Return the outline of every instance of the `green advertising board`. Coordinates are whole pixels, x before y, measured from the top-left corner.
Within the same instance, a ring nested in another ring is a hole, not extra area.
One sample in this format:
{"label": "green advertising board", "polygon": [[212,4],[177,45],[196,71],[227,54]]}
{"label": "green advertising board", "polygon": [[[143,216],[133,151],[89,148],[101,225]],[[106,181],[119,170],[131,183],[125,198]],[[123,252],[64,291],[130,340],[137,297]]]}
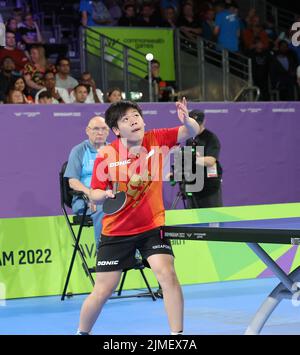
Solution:
{"label": "green advertising board", "polygon": [[147,63],[144,56],[148,53],[152,53],[155,59],[159,60],[160,64],[160,75],[164,81],[175,81],[174,41],[173,38],[173,30],[169,29],[155,29],[116,27],[93,27],[87,30],[87,51],[95,55],[100,55],[100,39],[99,34],[106,36],[105,45],[106,59],[111,58],[111,61],[121,68],[123,64],[123,50],[122,45],[125,45],[143,54],[142,56],[135,51],[131,51],[129,57],[129,68],[132,73],[140,77],[144,77],[147,69]]}
{"label": "green advertising board", "polygon": [[[58,295],[62,293],[63,288],[71,258],[74,244],[63,216],[51,217],[0,219],[0,294],[0,302],[5,289],[4,299],[39,296]],[[173,240],[172,244],[175,256],[175,266],[181,284],[189,284],[255,278],[267,268],[246,245],[242,243],[200,242],[196,241]],[[235,221],[247,218],[258,219],[294,217],[299,209],[300,204],[282,204],[269,206],[250,206],[195,210],[171,211],[166,211],[166,222],[169,226],[173,224],[209,222]],[[75,294],[91,292],[92,286],[81,265],[81,259],[77,256],[67,292]],[[84,228],[80,245],[90,267],[94,266],[96,257],[93,232],[92,228]],[[138,289],[145,288],[144,282],[138,270],[133,270],[127,273],[124,289]],[[264,246],[273,259],[278,259],[292,248],[288,245],[277,245],[269,244]],[[145,273],[152,287],[157,288],[157,282],[151,270],[146,268]],[[299,249],[291,263],[291,269],[300,264],[300,254]]]}

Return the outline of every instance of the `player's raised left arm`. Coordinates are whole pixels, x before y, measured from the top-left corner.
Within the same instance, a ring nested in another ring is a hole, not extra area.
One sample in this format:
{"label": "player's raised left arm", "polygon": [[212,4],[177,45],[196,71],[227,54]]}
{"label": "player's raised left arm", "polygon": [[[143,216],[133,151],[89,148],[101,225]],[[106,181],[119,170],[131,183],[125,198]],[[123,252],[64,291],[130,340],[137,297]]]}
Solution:
{"label": "player's raised left arm", "polygon": [[177,141],[180,142],[178,143],[184,142],[188,139],[197,136],[200,132],[200,128],[198,123],[193,119],[189,117],[189,113],[187,107],[187,103],[185,98],[183,98],[182,102],[176,102],[176,106],[179,120],[184,124],[179,128]]}

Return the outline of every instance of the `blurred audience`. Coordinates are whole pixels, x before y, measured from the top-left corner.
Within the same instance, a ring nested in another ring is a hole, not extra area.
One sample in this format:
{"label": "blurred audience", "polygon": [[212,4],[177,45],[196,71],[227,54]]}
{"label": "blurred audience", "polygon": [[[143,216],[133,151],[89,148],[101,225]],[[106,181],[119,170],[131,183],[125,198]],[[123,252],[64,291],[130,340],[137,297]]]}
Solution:
{"label": "blurred audience", "polygon": [[128,5],[125,5],[123,10],[123,14],[119,20],[118,22],[118,26],[124,26],[128,27],[137,26],[137,23],[136,10],[135,6],[131,4],[126,4]]}
{"label": "blurred audience", "polygon": [[[104,101],[103,96],[103,92],[95,86],[97,85],[89,72],[83,72],[79,80],[79,83],[84,85],[87,87],[88,93],[85,103],[103,103]],[[70,95],[71,101],[72,102],[76,101],[75,100],[74,91],[72,91]]]}
{"label": "blurred audience", "polygon": [[81,12],[81,22],[83,26],[95,26],[112,25],[113,21],[113,19],[110,13],[103,0],[89,1],[91,0],[81,0],[80,3],[79,11]]}
{"label": "blurred audience", "polygon": [[56,86],[65,89],[70,93],[78,84],[78,81],[70,75],[71,70],[71,66],[70,59],[66,58],[60,58],[57,60],[56,67],[57,71],[56,76]]}
{"label": "blurred audience", "polygon": [[254,46],[249,53],[249,55],[252,60],[253,84],[258,87],[259,87],[260,91],[260,101],[270,101],[269,84],[269,74],[271,59],[271,54],[265,46],[263,42],[258,39],[255,43]]}
{"label": "blurred audience", "polygon": [[278,90],[279,94],[279,99],[282,101],[291,101],[295,99],[295,87],[297,79],[296,74],[297,66],[297,62],[294,55],[290,49],[289,51],[288,43],[283,40],[279,42],[278,49],[271,61],[270,74],[272,89]]}
{"label": "blurred audience", "polygon": [[35,103],[39,103],[39,95],[43,92],[47,91],[51,95],[52,103],[54,104],[58,104],[71,103],[70,98],[67,90],[56,86],[56,81],[54,73],[52,71],[48,71],[44,74],[43,79],[43,88],[36,93],[35,98]]}
{"label": "blurred audience", "polygon": [[29,50],[33,44],[42,44],[43,40],[40,29],[36,21],[35,22],[31,13],[27,13],[24,17],[24,22],[20,23],[19,30],[22,37],[22,39],[25,44],[26,49]]}
{"label": "blurred audience", "polygon": [[7,104],[27,104],[27,103],[24,98],[24,97],[20,91],[16,90],[10,90],[7,97]]}
{"label": "blurred audience", "polygon": [[216,26],[213,33],[217,36],[217,40],[219,49],[226,49],[230,51],[235,52],[239,51],[240,24],[239,20],[236,13],[237,8],[235,3],[231,3],[224,6],[221,2],[219,5],[222,10],[216,15]]}
{"label": "blurred audience", "polygon": [[17,48],[18,48],[22,50],[26,49],[22,39],[22,35],[20,29],[18,28],[18,24],[16,19],[12,17],[8,19],[6,23],[6,32],[10,31],[11,32],[15,34],[16,49]]}
{"label": "blurred audience", "polygon": [[[92,26],[159,27],[179,30],[184,37],[186,51],[191,49],[190,54],[195,54],[196,42],[199,38],[218,43],[218,50],[226,49],[232,52],[239,52],[251,58],[254,85],[260,88],[262,101],[270,100],[270,90],[278,92],[281,100],[294,100],[296,86],[299,97],[300,68],[300,46],[294,46],[291,40],[293,33],[290,29],[277,33],[275,17],[271,15],[263,23],[257,9],[251,7],[243,19],[239,14],[239,6],[241,0],[136,0],[79,0],[79,8],[82,26]],[[16,97],[9,101],[30,103],[33,99],[38,103],[67,103],[71,102],[86,103],[102,103],[104,100],[102,91],[98,88],[90,72],[83,72],[79,78],[71,73],[71,62],[69,58],[69,44],[48,41],[43,44],[43,33],[38,25],[44,23],[38,15],[31,12],[30,5],[21,7],[17,7],[8,15],[6,23],[5,47],[0,48],[0,102],[4,102],[9,94]],[[170,101],[169,83],[160,78],[160,62],[152,60],[151,70],[155,96],[160,101]],[[122,90],[114,88],[106,94],[105,101],[112,102],[122,100]],[[22,101],[14,91],[21,91]],[[216,48],[214,44],[206,44],[211,48]],[[300,18],[294,17],[294,22],[299,22]],[[143,88],[148,83],[143,80]],[[147,98],[148,87],[144,93]],[[55,67],[50,61],[56,62]],[[233,58],[230,52],[229,57]]]}
{"label": "blurred audience", "polygon": [[162,14],[162,21],[160,25],[162,27],[167,27],[175,29],[177,26],[177,15],[176,11],[174,7],[167,7],[163,9]]}
{"label": "blurred audience", "polygon": [[182,12],[178,19],[178,23],[177,23],[179,27],[181,32],[189,39],[195,39],[202,34],[202,28],[200,19],[197,19],[194,13],[194,11],[193,7],[190,3],[186,2],[183,6],[182,8]]}
{"label": "blurred audience", "polygon": [[14,62],[11,57],[6,57],[4,58],[3,58],[1,63],[0,82],[0,102],[4,102],[8,93],[10,87],[12,83],[18,76],[16,72],[15,71],[15,66]]}
{"label": "blurred audience", "polygon": [[257,40],[258,41],[259,40],[263,46],[263,49],[267,50],[269,47],[269,38],[267,34],[264,30],[262,26],[263,25],[257,24],[244,30],[242,36],[244,48],[245,51],[249,51],[255,48]]}
{"label": "blurred audience", "polygon": [[38,104],[51,104],[53,103],[52,98],[52,97],[51,93],[47,91],[44,91],[40,93],[39,96],[38,100]]}
{"label": "blurred audience", "polygon": [[208,9],[204,14],[204,18],[202,24],[202,34],[203,38],[210,41],[214,41],[215,39],[214,31],[215,29],[216,24],[215,23],[215,13],[214,9]]}
{"label": "blurred audience", "polygon": [[6,41],[6,45],[5,47],[0,49],[0,62],[6,57],[8,56],[12,58],[15,64],[15,68],[18,71],[22,71],[25,65],[29,62],[28,58],[23,50],[18,49],[16,45],[16,37],[15,33],[8,30],[7,30],[5,35]]}
{"label": "blurred audience", "polygon": [[158,27],[160,23],[159,18],[158,20],[157,16],[154,16],[154,9],[151,3],[143,3],[140,13],[140,15],[137,20],[137,26],[142,27]]}
{"label": "blurred audience", "polygon": [[10,90],[15,90],[20,91],[23,96],[25,103],[30,104],[34,103],[34,101],[32,97],[28,94],[28,88],[27,90],[25,79],[22,77],[15,77],[13,81],[10,86]]}
{"label": "blurred audience", "polygon": [[118,102],[122,100],[122,93],[121,89],[117,88],[113,88],[108,90],[106,97],[106,102],[111,103]]}
{"label": "blurred audience", "polygon": [[74,97],[75,99],[73,103],[76,103],[85,104],[88,96],[88,89],[86,85],[82,84],[78,84],[74,89],[73,94],[74,92]]}
{"label": "blurred audience", "polygon": [[37,91],[43,89],[43,79],[44,75],[47,71],[56,72],[54,65],[48,62],[45,56],[45,48],[41,45],[33,45],[30,49],[30,63],[26,64],[23,71],[24,77],[29,90],[31,95],[34,97]]}

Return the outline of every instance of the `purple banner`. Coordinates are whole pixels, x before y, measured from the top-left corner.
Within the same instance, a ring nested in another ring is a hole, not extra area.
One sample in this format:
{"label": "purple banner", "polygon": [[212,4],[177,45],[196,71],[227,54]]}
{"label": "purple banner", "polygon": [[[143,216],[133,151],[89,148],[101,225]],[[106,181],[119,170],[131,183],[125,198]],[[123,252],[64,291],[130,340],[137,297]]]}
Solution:
{"label": "purple banner", "polygon": [[[300,103],[194,103],[189,105],[189,109],[199,108],[206,111],[207,127],[218,135],[222,145],[221,160],[224,169],[223,182],[223,192],[225,206],[296,202],[300,201],[300,166],[299,161]],[[58,173],[63,162],[67,160],[71,148],[85,139],[85,128],[90,118],[96,114],[103,115],[107,105],[0,105],[0,154],[1,158],[0,189],[0,218],[61,215],[60,206]],[[146,129],[177,126],[179,124],[174,103],[148,104],[141,104],[144,111]],[[178,190],[178,186],[172,187],[166,182],[164,193],[166,209],[170,208]],[[110,141],[115,138],[110,134]],[[177,207],[183,207],[180,202]]]}

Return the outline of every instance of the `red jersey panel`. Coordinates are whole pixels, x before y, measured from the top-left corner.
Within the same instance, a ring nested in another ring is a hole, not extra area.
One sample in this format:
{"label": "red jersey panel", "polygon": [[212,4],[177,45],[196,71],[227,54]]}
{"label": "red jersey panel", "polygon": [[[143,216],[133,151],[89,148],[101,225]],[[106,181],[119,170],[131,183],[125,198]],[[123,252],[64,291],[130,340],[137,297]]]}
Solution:
{"label": "red jersey panel", "polygon": [[138,234],[165,224],[165,211],[163,203],[162,188],[163,174],[163,161],[165,156],[169,153],[170,149],[176,145],[178,136],[179,127],[167,129],[157,129],[146,132],[143,140],[142,145],[138,151],[125,148],[120,139],[118,139],[101,150],[95,162],[91,184],[91,188],[105,190],[109,188],[111,189],[114,182],[118,182],[118,191],[126,191],[127,199],[126,204],[121,211],[112,215],[105,215],[102,221],[102,233],[107,236],[125,236]]}

